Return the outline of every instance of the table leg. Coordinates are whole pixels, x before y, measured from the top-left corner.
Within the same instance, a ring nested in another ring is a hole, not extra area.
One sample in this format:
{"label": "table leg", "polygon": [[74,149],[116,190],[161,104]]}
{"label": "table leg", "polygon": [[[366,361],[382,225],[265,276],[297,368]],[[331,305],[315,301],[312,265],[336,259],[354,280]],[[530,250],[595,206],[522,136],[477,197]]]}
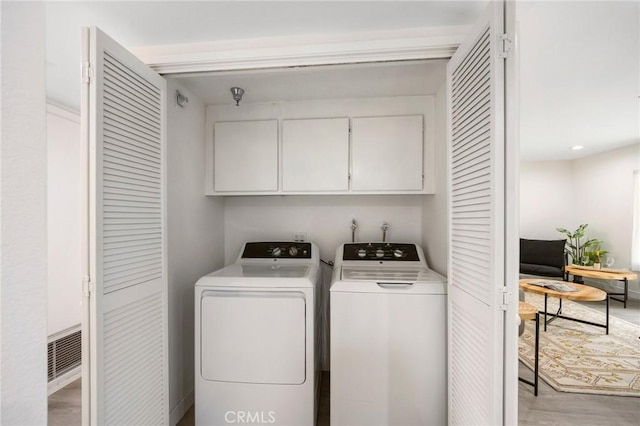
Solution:
{"label": "table leg", "polygon": [[547,306],[548,296],[545,292],[544,297],[544,330],[546,333],[547,329]]}
{"label": "table leg", "polygon": [[535,326],[535,342],[534,375],[534,396],[538,396],[538,386],[539,378],[538,374],[539,364],[539,333],[540,313],[536,311]]}
{"label": "table leg", "polygon": [[626,309],[627,305],[628,295],[628,280],[629,279],[625,278],[618,281],[623,282],[624,288],[622,292],[615,292],[617,293],[610,292],[606,292],[611,296],[623,296],[623,300],[615,297],[611,297],[612,300],[622,302],[623,304],[624,309]]}
{"label": "table leg", "polygon": [[609,299],[609,295],[607,293],[606,298],[606,327],[605,327],[607,336],[609,333],[609,303],[610,303]]}

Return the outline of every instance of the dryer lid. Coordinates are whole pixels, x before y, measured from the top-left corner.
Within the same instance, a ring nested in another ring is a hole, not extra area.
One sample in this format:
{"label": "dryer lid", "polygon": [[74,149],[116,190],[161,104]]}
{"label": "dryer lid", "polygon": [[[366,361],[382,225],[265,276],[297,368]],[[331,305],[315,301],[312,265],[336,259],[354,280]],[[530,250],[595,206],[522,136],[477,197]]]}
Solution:
{"label": "dryer lid", "polygon": [[246,264],[242,265],[238,264],[234,264],[210,274],[210,276],[223,277],[230,277],[273,278],[304,278],[308,276],[310,266],[301,265],[260,264],[258,265]]}

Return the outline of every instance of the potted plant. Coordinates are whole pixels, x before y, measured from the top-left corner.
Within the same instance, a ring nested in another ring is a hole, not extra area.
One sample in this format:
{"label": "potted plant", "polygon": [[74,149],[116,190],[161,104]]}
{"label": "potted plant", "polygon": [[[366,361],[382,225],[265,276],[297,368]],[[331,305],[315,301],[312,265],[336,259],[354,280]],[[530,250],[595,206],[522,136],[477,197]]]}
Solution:
{"label": "potted plant", "polygon": [[573,232],[563,228],[556,228],[557,231],[565,235],[567,239],[567,242],[565,248],[565,253],[571,256],[571,263],[578,265],[582,264],[588,266],[594,265],[597,250],[598,254],[598,259],[607,252],[600,249],[601,240],[595,239],[587,239],[583,241],[588,224],[582,224]]}
{"label": "potted plant", "polygon": [[601,269],[601,259],[605,254],[610,253],[606,250],[602,250],[599,245],[597,246],[596,246],[594,250],[587,252],[586,254],[589,258],[590,263],[593,267],[595,269]]}

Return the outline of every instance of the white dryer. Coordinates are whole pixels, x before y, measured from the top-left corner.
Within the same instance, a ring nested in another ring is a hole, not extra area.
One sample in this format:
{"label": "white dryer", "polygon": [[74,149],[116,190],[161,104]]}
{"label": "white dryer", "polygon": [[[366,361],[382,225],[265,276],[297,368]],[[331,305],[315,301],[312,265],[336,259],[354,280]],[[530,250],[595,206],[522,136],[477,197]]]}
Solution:
{"label": "white dryer", "polygon": [[330,412],[332,425],[442,425],[447,423],[446,300],[446,279],[428,268],[422,249],[414,244],[380,243],[341,244],[336,253],[333,279],[330,291],[331,367]]}
{"label": "white dryer", "polygon": [[200,279],[195,285],[195,408],[197,425],[220,425],[244,423],[255,423],[281,425],[315,425],[319,388],[318,325],[319,257],[317,246],[304,242],[249,242],[244,245],[236,262]]}

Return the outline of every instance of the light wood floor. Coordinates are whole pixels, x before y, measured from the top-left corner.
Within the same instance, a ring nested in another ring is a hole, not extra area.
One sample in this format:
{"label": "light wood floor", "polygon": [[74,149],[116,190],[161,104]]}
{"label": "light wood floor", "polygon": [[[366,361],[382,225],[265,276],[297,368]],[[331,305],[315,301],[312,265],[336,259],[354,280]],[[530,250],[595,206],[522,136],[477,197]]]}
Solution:
{"label": "light wood floor", "polygon": [[[539,396],[535,397],[531,386],[519,383],[519,425],[640,425],[640,398],[591,395],[557,392],[540,379]],[[80,379],[49,397],[49,425],[81,425],[80,399]],[[610,315],[640,325],[640,301],[629,301],[627,309],[623,309],[621,303],[612,301],[610,307]],[[330,378],[328,373],[323,373],[318,419],[318,426],[329,426],[329,388]],[[191,426],[196,424],[193,405],[178,424],[180,426]],[[605,312],[605,303],[592,303],[585,303],[585,305]],[[532,377],[532,371],[520,364],[520,373],[522,377]]]}

